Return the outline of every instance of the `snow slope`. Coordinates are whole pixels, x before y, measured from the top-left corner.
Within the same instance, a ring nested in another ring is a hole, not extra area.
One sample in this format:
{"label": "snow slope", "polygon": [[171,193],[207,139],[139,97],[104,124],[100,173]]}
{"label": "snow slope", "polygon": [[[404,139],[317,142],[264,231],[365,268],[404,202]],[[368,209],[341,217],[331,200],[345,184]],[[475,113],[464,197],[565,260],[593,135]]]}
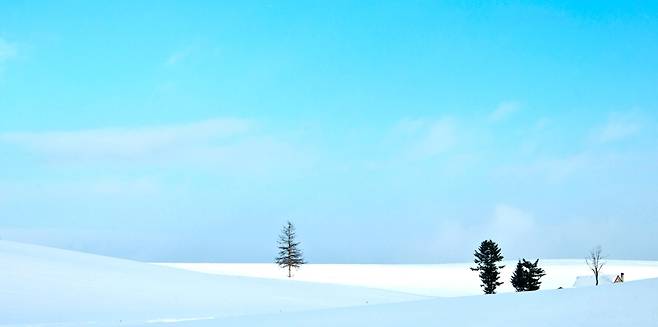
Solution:
{"label": "snow slope", "polygon": [[204,274],[131,261],[0,240],[0,326],[9,325],[24,326],[28,325],[62,323],[73,326],[95,323],[110,323],[108,324],[177,321],[187,319],[203,319],[242,315],[266,314],[416,300],[424,297],[366,288],[228,276],[221,276]]}
{"label": "snow slope", "polygon": [[[98,327],[121,326],[147,327],[268,326],[483,326],[493,327],[512,326],[658,326],[658,278],[600,286],[481,296],[436,298],[362,287],[329,284],[331,274],[336,273],[336,279],[350,282],[349,273],[356,274],[351,284],[387,286],[391,289],[421,289],[428,282],[430,291],[438,294],[440,285],[456,284],[452,290],[477,288],[479,283],[467,264],[403,266],[390,265],[313,265],[299,271],[298,278],[307,273],[309,278],[324,278],[324,284],[248,277],[206,274],[150,264],[4,241],[0,242],[0,326],[35,326],[54,327],[93,326]],[[545,262],[549,275],[556,275],[551,283],[565,282],[568,287],[581,272],[572,261]],[[657,263],[623,261],[607,265],[607,269],[623,269],[628,280],[656,274]],[[269,265],[247,266],[261,274],[268,274]],[[442,280],[432,285],[430,280]]]}
{"label": "snow slope", "polygon": [[619,327],[658,326],[658,279],[606,286],[534,292],[453,298],[446,298],[354,308],[323,310],[277,315],[236,317],[211,321],[203,321],[175,324],[174,327],[197,327],[220,326],[250,327],[255,326],[290,327],[312,326],[317,327],[332,326],[350,327],[365,326],[388,327],[411,326],[420,327],[429,326],[492,327],[529,326],[537,327],[576,326]]}
{"label": "snow slope", "polygon": [[[595,276],[591,275],[586,275],[588,276],[578,276],[575,281],[573,287],[586,287],[594,285],[596,285],[596,280]],[[613,284],[616,277],[617,276],[609,275],[600,275],[599,278],[599,283],[600,285],[607,284]]]}
{"label": "snow slope", "polygon": [[[295,280],[369,287],[431,296],[450,297],[482,294],[477,272],[472,272],[468,269],[473,264],[465,263],[452,264],[404,265],[390,265],[368,264],[364,265],[346,264],[308,264],[295,273]],[[162,265],[214,274],[287,279],[286,274],[274,264],[227,264],[205,263],[166,263]],[[542,280],[542,289],[571,288],[579,276],[591,276],[592,274],[583,260],[540,260],[540,265],[545,269],[547,274]],[[609,260],[603,268],[603,274],[615,276],[624,271],[626,281],[638,280],[658,277],[658,262],[643,261]],[[514,291],[509,281],[516,262],[508,261],[502,272],[502,278],[505,282],[498,291],[501,293]],[[581,278],[579,286],[594,285],[594,278]]]}

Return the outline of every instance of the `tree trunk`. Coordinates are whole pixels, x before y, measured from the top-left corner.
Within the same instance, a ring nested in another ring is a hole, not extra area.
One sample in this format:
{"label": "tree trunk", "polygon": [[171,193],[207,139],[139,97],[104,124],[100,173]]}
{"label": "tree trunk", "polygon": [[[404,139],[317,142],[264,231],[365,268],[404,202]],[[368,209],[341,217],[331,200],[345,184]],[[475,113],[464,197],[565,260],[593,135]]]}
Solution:
{"label": "tree trunk", "polygon": [[288,266],[288,277],[291,278],[291,266]]}

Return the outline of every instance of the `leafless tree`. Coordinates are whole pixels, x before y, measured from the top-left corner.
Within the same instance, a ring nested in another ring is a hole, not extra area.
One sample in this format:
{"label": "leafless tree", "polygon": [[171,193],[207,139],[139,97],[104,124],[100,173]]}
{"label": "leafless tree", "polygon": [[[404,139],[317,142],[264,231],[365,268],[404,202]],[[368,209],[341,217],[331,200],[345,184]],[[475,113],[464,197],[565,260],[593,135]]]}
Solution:
{"label": "leafless tree", "polygon": [[599,276],[602,269],[605,264],[605,257],[602,253],[602,246],[597,246],[591,250],[588,257],[586,258],[586,262],[588,266],[592,271],[594,275],[597,287],[599,283]]}
{"label": "leafless tree", "polygon": [[289,220],[284,226],[279,237],[280,238],[278,242],[279,255],[275,259],[275,263],[283,268],[287,268],[288,272],[288,277],[291,278],[293,268],[297,269],[307,262],[303,258],[303,254],[300,248],[299,249],[300,242],[296,242],[296,236],[295,227]]}

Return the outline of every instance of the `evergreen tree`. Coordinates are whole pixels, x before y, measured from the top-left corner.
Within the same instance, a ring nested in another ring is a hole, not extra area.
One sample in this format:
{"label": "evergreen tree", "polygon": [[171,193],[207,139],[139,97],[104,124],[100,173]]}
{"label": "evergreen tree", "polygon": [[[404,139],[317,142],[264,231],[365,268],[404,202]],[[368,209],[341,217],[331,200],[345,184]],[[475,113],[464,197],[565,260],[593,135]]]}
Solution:
{"label": "evergreen tree", "polygon": [[527,275],[524,268],[523,264],[521,260],[519,260],[513,273],[511,279],[511,283],[517,292],[521,292],[526,290],[527,288]]}
{"label": "evergreen tree", "polygon": [[534,263],[523,259],[518,262],[515,270],[511,278],[511,282],[517,292],[528,291],[534,291],[540,289],[541,283],[540,279],[545,276],[545,272],[542,268],[538,267],[538,258]]}
{"label": "evergreen tree", "polygon": [[299,247],[300,243],[295,240],[296,235],[294,226],[289,220],[283,227],[279,238],[278,245],[279,253],[274,262],[281,268],[287,268],[288,272],[288,278],[292,277],[292,268],[297,269],[307,262],[303,258],[303,254]]}
{"label": "evergreen tree", "polygon": [[485,294],[495,294],[495,289],[499,286],[503,284],[503,282],[499,282],[500,274],[499,269],[504,268],[504,265],[499,265],[497,264],[505,258],[501,255],[501,251],[497,244],[491,240],[484,240],[474,254],[475,257],[474,262],[477,266],[475,268],[471,268],[472,271],[479,271],[479,276],[482,282],[481,286],[483,289]]}
{"label": "evergreen tree", "polygon": [[539,259],[538,259],[533,263],[523,260],[525,261],[525,265],[528,271],[527,284],[527,291],[535,291],[540,289],[541,283],[540,279],[546,275],[544,270],[542,268],[538,267],[538,263]]}

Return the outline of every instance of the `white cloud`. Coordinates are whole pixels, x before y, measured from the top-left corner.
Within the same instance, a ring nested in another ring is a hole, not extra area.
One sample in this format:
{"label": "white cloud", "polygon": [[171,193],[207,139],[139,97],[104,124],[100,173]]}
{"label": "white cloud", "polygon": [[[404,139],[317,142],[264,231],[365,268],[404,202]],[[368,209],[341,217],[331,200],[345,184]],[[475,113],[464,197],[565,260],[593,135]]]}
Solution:
{"label": "white cloud", "polygon": [[472,222],[468,222],[461,219],[447,219],[439,224],[437,233],[429,246],[422,244],[422,248],[428,250],[434,255],[451,248],[451,253],[445,253],[447,260],[461,260],[470,257],[474,248],[482,241],[489,238],[500,244],[508,260],[514,257],[508,257],[507,253],[515,256],[528,254],[545,249],[548,243],[542,240],[536,241],[537,234],[542,232],[533,214],[517,207],[506,204],[500,203],[495,205],[491,214],[487,219]]}
{"label": "white cloud", "polygon": [[584,153],[578,153],[573,155],[562,157],[542,159],[535,162],[529,168],[535,172],[546,177],[547,181],[556,183],[560,182],[575,174],[579,171],[588,168],[591,162],[589,154]]}
{"label": "white cloud", "polygon": [[418,142],[414,151],[421,156],[432,156],[446,151],[453,147],[456,142],[456,138],[454,122],[449,119],[442,119],[429,124],[425,137]]}
{"label": "white cloud", "polygon": [[167,66],[172,66],[177,64],[181,62],[187,58],[193,53],[192,48],[184,48],[186,49],[179,50],[172,53],[168,56],[165,62]]}
{"label": "white cloud", "polygon": [[137,198],[141,198],[158,195],[163,188],[160,182],[156,179],[149,177],[130,177],[108,176],[97,176],[97,177],[81,179],[72,178],[68,178],[64,180],[40,180],[36,182],[32,181],[10,182],[0,182],[0,201],[3,199],[9,202],[27,198],[50,199],[77,199],[85,201],[95,197],[101,197],[106,200],[110,197]]}
{"label": "white cloud", "polygon": [[90,186],[85,188],[87,190],[95,194],[106,196],[140,196],[156,194],[160,191],[160,185],[154,180],[148,178],[126,179],[107,178],[105,179],[100,179],[93,181]]}
{"label": "white cloud", "polygon": [[[639,154],[643,152],[627,152],[623,153],[600,146],[633,139],[642,131],[643,125],[638,117],[630,113],[610,115],[605,123],[592,127],[586,127],[582,130],[584,137],[580,139],[568,138],[562,138],[571,149],[570,153],[552,154],[546,151],[542,152],[542,144],[545,149],[550,148],[552,139],[541,136],[542,143],[535,140],[530,136],[526,137],[520,147],[530,160],[515,160],[496,169],[503,176],[508,176],[516,178],[539,178],[550,183],[561,183],[573,177],[592,176],[594,172],[611,171],[618,168],[619,164],[632,153]],[[535,130],[542,133],[547,125],[543,119],[537,126]]]}
{"label": "white cloud", "polygon": [[498,106],[494,111],[490,113],[489,118],[490,121],[495,122],[503,121],[513,114],[519,111],[521,107],[520,103],[513,101],[506,101],[499,104]]}
{"label": "white cloud", "polygon": [[13,44],[9,42],[2,38],[0,38],[0,64],[9,60],[13,58],[17,55],[17,47]]}
{"label": "white cloud", "polygon": [[207,144],[247,132],[251,126],[250,122],[238,119],[213,119],[194,123],[166,126],[131,128],[110,128],[73,131],[27,132],[4,133],[0,134],[0,142],[12,144],[22,147],[39,154],[57,157],[67,157],[87,159],[99,159],[103,158],[112,159],[132,159],[150,155],[155,155],[172,149],[189,147],[198,144]]}
{"label": "white cloud", "polygon": [[419,119],[402,119],[393,127],[393,132],[397,134],[405,134],[416,133],[423,129],[427,124],[427,120]]}
{"label": "white cloud", "polygon": [[623,140],[631,137],[637,134],[641,129],[641,125],[637,120],[630,117],[619,115],[612,115],[605,124],[594,129],[590,136],[590,141],[598,143],[611,143]]}
{"label": "white cloud", "polygon": [[536,225],[533,215],[518,208],[505,204],[499,204],[495,206],[493,218],[485,228],[490,234],[490,238],[497,240],[503,245],[516,249],[522,249],[534,235]]}
{"label": "white cloud", "polygon": [[415,120],[405,119],[399,122],[394,129],[394,133],[396,137],[405,138],[408,140],[406,147],[407,156],[413,159],[421,159],[438,155],[446,152],[455,146],[457,142],[456,124],[454,120],[450,118],[443,118],[436,120],[427,120],[417,119]]}
{"label": "white cloud", "polygon": [[[307,149],[297,144],[291,143],[276,135],[268,135],[259,130],[254,122],[241,119],[213,119],[193,123],[173,125],[132,128],[109,128],[69,131],[23,132],[0,133],[0,147],[12,146],[35,155],[46,163],[78,167],[112,167],[133,169],[141,167],[163,167],[187,170],[194,169],[204,169],[223,176],[231,177],[276,178],[294,174],[300,174],[313,163],[312,157]],[[104,185],[105,190],[119,189],[111,185]]]}

